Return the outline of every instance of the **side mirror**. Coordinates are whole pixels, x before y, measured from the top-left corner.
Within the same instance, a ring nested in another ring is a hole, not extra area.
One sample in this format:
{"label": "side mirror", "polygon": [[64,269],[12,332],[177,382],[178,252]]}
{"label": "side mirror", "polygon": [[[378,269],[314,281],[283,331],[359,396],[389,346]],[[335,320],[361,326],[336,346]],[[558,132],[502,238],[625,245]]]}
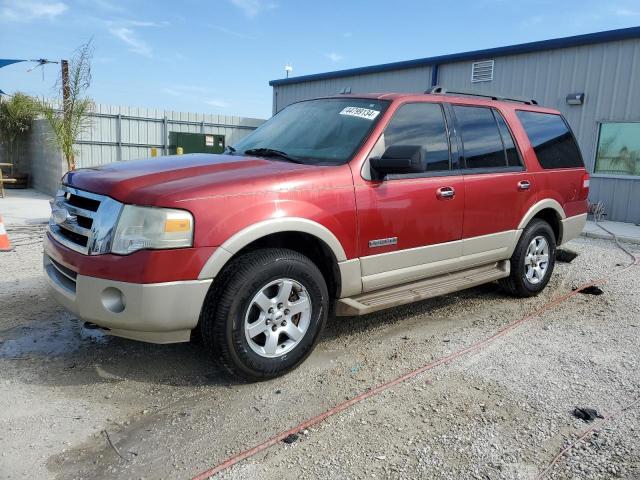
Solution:
{"label": "side mirror", "polygon": [[426,171],[426,151],[422,146],[408,145],[395,145],[387,148],[381,157],[372,157],[370,160],[370,165],[372,169],[379,177],[383,177],[388,174],[396,174],[419,173]]}

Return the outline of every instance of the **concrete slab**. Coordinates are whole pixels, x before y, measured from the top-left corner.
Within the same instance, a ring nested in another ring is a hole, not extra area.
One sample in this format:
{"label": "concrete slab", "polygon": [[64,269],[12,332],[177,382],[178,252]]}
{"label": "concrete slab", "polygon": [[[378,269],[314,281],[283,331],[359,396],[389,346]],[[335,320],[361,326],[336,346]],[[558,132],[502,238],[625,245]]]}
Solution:
{"label": "concrete slab", "polygon": [[50,216],[50,209],[49,200],[52,198],[33,189],[5,189],[5,197],[0,199],[0,214],[3,218],[5,226],[46,223]]}
{"label": "concrete slab", "polygon": [[[637,244],[640,244],[640,225],[637,225],[630,223],[617,222],[604,220],[599,222],[602,226],[614,233],[620,241]],[[582,233],[582,236],[593,238],[598,238],[611,239],[610,235],[599,227],[594,221],[588,221]]]}

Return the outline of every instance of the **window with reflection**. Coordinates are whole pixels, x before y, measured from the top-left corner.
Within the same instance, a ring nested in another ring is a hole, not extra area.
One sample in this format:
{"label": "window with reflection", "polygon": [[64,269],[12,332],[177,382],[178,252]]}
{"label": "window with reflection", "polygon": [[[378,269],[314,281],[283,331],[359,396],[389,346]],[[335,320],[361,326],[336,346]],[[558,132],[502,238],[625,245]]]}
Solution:
{"label": "window with reflection", "polygon": [[565,120],[560,114],[518,110],[516,113],[526,132],[540,164],[545,169],[568,168],[579,168],[584,166],[578,145]]}
{"label": "window with reflection", "polygon": [[456,105],[454,110],[463,144],[463,148],[466,168],[473,169],[507,167],[507,160],[498,125],[491,108],[462,106]]}
{"label": "window with reflection", "polygon": [[600,124],[599,129],[598,143],[595,166],[595,173],[614,175],[640,175],[640,122],[605,122]]}
{"label": "window with reflection", "polygon": [[444,116],[441,105],[436,103],[413,103],[403,105],[398,109],[374,148],[371,156],[381,156],[388,147],[397,145],[410,146],[421,146],[426,151],[427,171],[439,171],[450,170],[450,159],[449,146]]}

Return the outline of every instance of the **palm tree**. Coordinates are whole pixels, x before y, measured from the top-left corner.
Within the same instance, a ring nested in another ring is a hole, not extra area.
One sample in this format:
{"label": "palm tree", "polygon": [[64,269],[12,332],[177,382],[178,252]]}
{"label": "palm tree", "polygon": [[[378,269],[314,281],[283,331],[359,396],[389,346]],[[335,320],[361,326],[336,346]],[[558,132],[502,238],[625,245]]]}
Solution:
{"label": "palm tree", "polygon": [[75,170],[75,154],[74,145],[81,135],[88,127],[90,123],[90,115],[94,106],[93,101],[85,94],[91,83],[91,59],[94,52],[90,41],[78,48],[68,66],[68,81],[63,80],[62,75],[58,83],[62,99],[55,102],[44,103],[42,110],[52,129],[55,142],[62,151],[67,163],[68,170]]}

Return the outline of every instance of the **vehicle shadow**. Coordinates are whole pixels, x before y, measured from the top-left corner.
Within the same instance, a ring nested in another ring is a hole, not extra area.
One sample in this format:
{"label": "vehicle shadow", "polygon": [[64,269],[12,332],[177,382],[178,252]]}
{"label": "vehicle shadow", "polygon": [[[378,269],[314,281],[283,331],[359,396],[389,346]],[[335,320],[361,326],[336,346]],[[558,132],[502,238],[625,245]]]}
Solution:
{"label": "vehicle shadow", "polygon": [[[10,310],[14,312],[23,305],[27,305],[20,315],[23,320],[17,322],[15,313],[12,321],[5,323],[0,317],[0,363],[4,363],[16,376],[21,371],[29,371],[29,381],[48,386],[74,386],[117,383],[127,380],[144,384],[180,387],[231,386],[244,383],[231,375],[212,358],[200,342],[160,345],[143,343],[106,335],[98,330],[84,328],[77,319],[65,311],[38,285],[34,285],[38,299],[37,308],[27,307],[33,303],[34,290],[26,288],[11,297]],[[485,285],[473,289],[389,309],[359,317],[330,317],[318,348],[322,351],[322,345],[342,337],[391,328],[399,328],[411,318],[432,313],[432,321],[437,321],[437,312],[452,305],[464,297],[485,296],[499,297],[503,295],[495,285]]]}

